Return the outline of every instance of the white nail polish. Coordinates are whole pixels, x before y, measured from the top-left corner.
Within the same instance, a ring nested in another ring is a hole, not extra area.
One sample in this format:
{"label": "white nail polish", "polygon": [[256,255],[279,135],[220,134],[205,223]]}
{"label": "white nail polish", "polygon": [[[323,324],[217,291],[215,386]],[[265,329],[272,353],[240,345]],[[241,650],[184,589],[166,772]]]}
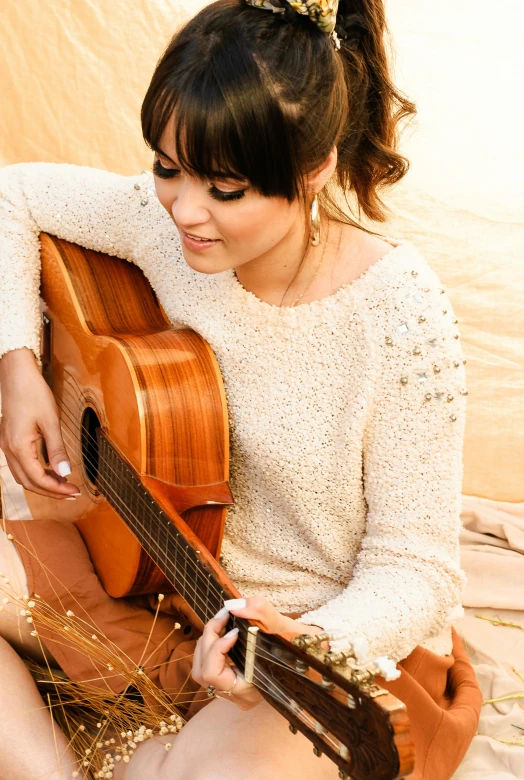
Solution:
{"label": "white nail polish", "polygon": [[238,627],[232,629],[224,635],[224,638],[228,638],[238,633],[239,629]]}
{"label": "white nail polish", "polygon": [[63,477],[65,477],[71,474],[71,470],[70,465],[67,461],[62,461],[58,463],[57,468],[58,474]]}
{"label": "white nail polish", "polygon": [[65,500],[68,501],[76,501],[76,498],[73,496],[69,496],[71,497],[66,497]]}
{"label": "white nail polish", "polygon": [[221,608],[214,617],[213,619],[222,618],[228,614],[229,614],[229,610],[225,607]]}
{"label": "white nail polish", "polygon": [[82,495],[81,492],[78,492],[70,495],[74,496],[77,497],[77,496],[81,496]]}
{"label": "white nail polish", "polygon": [[242,609],[246,607],[246,598],[238,598],[236,599],[232,599],[224,601],[225,608],[229,611]]}

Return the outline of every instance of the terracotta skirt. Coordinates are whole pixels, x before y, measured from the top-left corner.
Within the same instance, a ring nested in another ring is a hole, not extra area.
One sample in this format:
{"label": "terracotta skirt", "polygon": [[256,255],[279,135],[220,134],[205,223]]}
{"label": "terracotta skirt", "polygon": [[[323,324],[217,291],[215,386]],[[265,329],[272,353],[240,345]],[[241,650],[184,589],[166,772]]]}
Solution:
{"label": "terracotta skirt", "polygon": [[[100,637],[106,636],[132,663],[139,663],[147,644],[145,671],[152,680],[169,694],[178,708],[189,718],[209,701],[204,692],[191,678],[192,655],[199,632],[193,627],[176,597],[165,597],[152,632],[153,616],[152,601],[145,597],[114,599],[107,595],[95,573],[86,548],[75,526],[51,521],[13,521],[5,523],[13,536],[27,576],[29,594],[36,594],[63,615],[70,610],[90,624]],[[439,656],[419,646],[400,664],[403,673],[397,681],[381,684],[406,704],[415,745],[416,768],[409,780],[449,780],[462,759],[477,729],[482,698],[474,673],[460,638],[454,631],[453,653],[448,656]],[[97,684],[118,692],[124,689],[126,681],[109,670],[98,668],[93,660],[61,643],[56,635],[44,630],[40,637],[64,672],[75,681],[97,680]],[[181,625],[173,632],[174,622]]]}

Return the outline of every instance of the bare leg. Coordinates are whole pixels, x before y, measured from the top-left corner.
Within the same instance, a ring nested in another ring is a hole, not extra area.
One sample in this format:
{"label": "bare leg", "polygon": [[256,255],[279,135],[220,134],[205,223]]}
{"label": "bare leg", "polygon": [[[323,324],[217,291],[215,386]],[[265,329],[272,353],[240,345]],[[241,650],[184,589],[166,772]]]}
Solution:
{"label": "bare leg", "polygon": [[[119,765],[114,780],[247,780],[281,780],[337,780],[338,768],[326,757],[316,757],[308,740],[300,734],[292,735],[285,720],[265,701],[248,711],[242,711],[226,700],[216,699],[194,716],[178,735],[149,741],[141,745],[127,766]],[[165,751],[165,742],[172,742],[172,750]]]}
{"label": "bare leg", "polygon": [[75,758],[67,743],[66,738],[53,721],[26,666],[7,641],[0,639],[0,666],[2,673],[0,680],[0,762],[2,777],[12,780],[57,780],[61,778],[70,778],[76,766]]}
{"label": "bare leg", "polygon": [[[43,662],[44,658],[38,639],[30,635],[31,627],[24,617],[20,615],[20,606],[15,605],[12,601],[4,604],[3,599],[13,592],[21,596],[27,594],[27,578],[16,548],[12,541],[8,540],[6,533],[0,529],[0,573],[6,577],[0,576],[0,636],[7,640],[12,647],[19,652],[29,655],[39,662]],[[47,659],[52,665],[56,663],[50,654],[46,651]]]}
{"label": "bare leg", "polygon": [[[0,777],[12,780],[54,780],[60,778],[70,778],[76,766],[74,754],[68,746],[64,735],[52,719],[25,664],[16,651],[27,653],[42,663],[44,659],[38,640],[30,635],[30,626],[19,613],[20,608],[11,603],[3,604],[4,592],[0,596],[0,668],[3,672],[0,676]],[[8,591],[12,585],[15,592],[23,596],[27,588],[24,570],[14,546],[0,529],[0,570],[9,580]],[[48,660],[53,664],[53,660],[48,654]],[[6,581],[2,577],[0,585]]]}

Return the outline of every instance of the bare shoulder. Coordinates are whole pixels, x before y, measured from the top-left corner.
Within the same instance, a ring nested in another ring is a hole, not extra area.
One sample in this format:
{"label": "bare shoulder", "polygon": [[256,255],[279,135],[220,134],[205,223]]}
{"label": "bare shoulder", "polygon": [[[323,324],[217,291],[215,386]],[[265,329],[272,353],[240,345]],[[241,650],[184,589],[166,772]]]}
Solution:
{"label": "bare shoulder", "polygon": [[393,245],[377,236],[371,235],[360,229],[349,225],[343,225],[342,232],[340,255],[337,270],[340,284],[348,284],[360,276],[372,265],[383,258],[387,253],[393,249]]}

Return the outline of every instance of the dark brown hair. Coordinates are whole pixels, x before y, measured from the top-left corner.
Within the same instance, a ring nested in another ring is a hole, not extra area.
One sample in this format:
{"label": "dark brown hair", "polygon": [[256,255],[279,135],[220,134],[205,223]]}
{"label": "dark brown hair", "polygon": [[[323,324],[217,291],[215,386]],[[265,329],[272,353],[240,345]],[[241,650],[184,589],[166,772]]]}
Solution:
{"label": "dark brown hair", "polygon": [[[415,114],[415,106],[391,83],[385,37],[387,33],[383,0],[341,0],[339,15],[360,12],[370,30],[354,49],[342,40],[340,51],[336,51],[331,37],[317,28],[307,17],[296,13],[281,15],[249,6],[242,0],[220,0],[204,8],[174,36],[157,65],[142,106],[141,118],[144,140],[155,151],[170,117],[174,113],[175,142],[181,167],[203,178],[212,178],[217,171],[247,178],[252,186],[264,196],[280,196],[290,200],[304,196],[304,176],[322,164],[335,144],[339,150],[334,186],[346,194],[353,192],[360,210],[371,220],[386,221],[386,209],[377,191],[402,179],[410,164],[397,150],[399,122]],[[355,225],[333,190],[326,188],[321,195],[321,205],[331,217]]]}

